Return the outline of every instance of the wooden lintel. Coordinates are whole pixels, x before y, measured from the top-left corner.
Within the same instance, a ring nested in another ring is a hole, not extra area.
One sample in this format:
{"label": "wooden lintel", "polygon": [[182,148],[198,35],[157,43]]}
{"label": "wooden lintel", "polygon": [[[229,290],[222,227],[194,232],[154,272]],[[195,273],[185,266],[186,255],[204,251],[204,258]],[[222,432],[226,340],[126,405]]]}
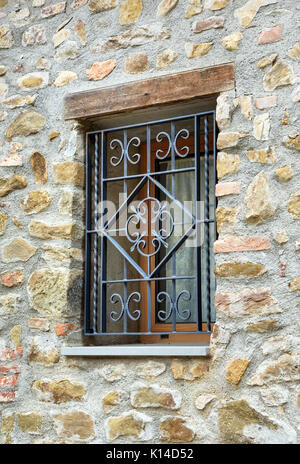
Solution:
{"label": "wooden lintel", "polygon": [[234,88],[234,65],[231,63],[169,75],[98,89],[78,92],[70,94],[65,97],[65,120],[88,118],[145,108],[157,105],[168,104],[211,95]]}

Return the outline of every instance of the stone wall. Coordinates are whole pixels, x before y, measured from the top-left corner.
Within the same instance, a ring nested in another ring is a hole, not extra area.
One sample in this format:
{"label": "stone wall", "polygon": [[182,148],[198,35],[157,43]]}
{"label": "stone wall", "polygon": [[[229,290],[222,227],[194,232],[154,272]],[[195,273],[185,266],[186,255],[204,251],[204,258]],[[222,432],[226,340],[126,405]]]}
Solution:
{"label": "stone wall", "polygon": [[[71,0],[55,3],[51,0],[0,0],[0,233],[1,237],[0,314],[0,426],[2,443],[150,442],[237,443],[296,443],[300,432],[299,360],[300,220],[299,164],[299,68],[300,44],[297,40],[297,18],[300,8],[299,0],[85,0]],[[62,357],[61,346],[82,344],[82,258],[84,158],[83,129],[77,122],[63,122],[63,98],[67,93],[214,65],[235,62],[236,89],[218,96],[217,117],[220,131],[218,139],[218,239],[215,244],[217,287],[216,301],[217,317],[209,357],[172,359],[87,359]]]}

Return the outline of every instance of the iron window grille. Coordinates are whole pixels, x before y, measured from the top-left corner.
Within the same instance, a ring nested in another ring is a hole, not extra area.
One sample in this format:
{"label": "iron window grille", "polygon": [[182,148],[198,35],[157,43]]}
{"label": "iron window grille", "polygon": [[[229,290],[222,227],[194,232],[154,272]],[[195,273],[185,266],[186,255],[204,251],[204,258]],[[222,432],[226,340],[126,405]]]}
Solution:
{"label": "iron window grille", "polygon": [[[208,112],[89,132],[86,135],[86,202],[84,314],[86,335],[144,335],[193,334],[210,333],[215,313],[213,302],[215,279],[213,271],[214,262],[212,248],[216,235],[215,211],[216,207],[215,187],[216,177],[216,132],[215,111]],[[117,207],[109,213],[109,202],[118,198]],[[178,209],[176,219],[174,210],[164,207],[168,202]]]}

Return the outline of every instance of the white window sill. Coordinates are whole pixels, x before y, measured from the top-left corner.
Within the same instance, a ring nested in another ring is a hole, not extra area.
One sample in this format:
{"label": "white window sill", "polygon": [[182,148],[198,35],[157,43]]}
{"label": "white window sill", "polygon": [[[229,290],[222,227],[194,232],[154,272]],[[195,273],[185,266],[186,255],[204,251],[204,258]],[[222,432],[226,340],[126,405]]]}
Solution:
{"label": "white window sill", "polygon": [[68,347],[62,347],[61,354],[67,356],[94,356],[103,357],[120,356],[118,357],[127,356],[135,356],[133,357],[150,356],[158,357],[167,356],[208,356],[209,345],[201,344],[178,344],[174,345],[168,344],[159,345],[135,344],[129,345],[112,345],[108,346]]}

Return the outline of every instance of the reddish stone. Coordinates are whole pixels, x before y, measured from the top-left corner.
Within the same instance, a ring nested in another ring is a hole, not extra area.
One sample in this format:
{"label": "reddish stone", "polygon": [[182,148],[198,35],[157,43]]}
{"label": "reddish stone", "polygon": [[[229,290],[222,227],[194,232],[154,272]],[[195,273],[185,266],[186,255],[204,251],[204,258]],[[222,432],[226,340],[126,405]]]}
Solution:
{"label": "reddish stone", "polygon": [[1,366],[0,367],[0,374],[16,374],[20,372],[20,365],[16,364],[8,366],[7,365]]}
{"label": "reddish stone", "polygon": [[41,12],[41,16],[42,18],[46,18],[65,12],[66,6],[66,2],[62,2],[54,5],[51,5],[47,7],[42,8]]}
{"label": "reddish stone", "polygon": [[15,392],[13,391],[9,392],[0,392],[0,403],[2,403],[11,402],[15,400]]}
{"label": "reddish stone", "polygon": [[18,64],[13,68],[13,72],[23,72],[24,70],[24,68],[22,64]]}
{"label": "reddish stone", "polygon": [[9,376],[4,376],[0,377],[0,387],[1,389],[5,388],[9,388],[15,386],[17,383],[18,379],[18,375],[7,375]]}
{"label": "reddish stone", "polygon": [[277,96],[275,95],[271,95],[269,96],[256,98],[256,108],[261,110],[271,108],[269,107],[276,106],[277,100]]}
{"label": "reddish stone", "polygon": [[106,61],[100,62],[95,62],[91,67],[91,68],[86,70],[86,74],[88,75],[90,81],[91,80],[100,80],[102,79],[112,72],[115,67],[117,63],[115,59],[111,59]]}
{"label": "reddish stone", "polygon": [[71,9],[75,10],[76,9],[86,4],[88,0],[74,0],[72,4],[71,5]]}
{"label": "reddish stone", "polygon": [[0,361],[4,361],[15,360],[21,358],[23,354],[23,351],[21,347],[17,347],[15,350],[11,349],[8,348],[1,351],[0,352]]}
{"label": "reddish stone", "polygon": [[267,237],[261,237],[239,236],[227,236],[214,242],[214,252],[217,253],[235,252],[244,251],[254,251],[265,250],[270,249],[270,239]]}
{"label": "reddish stone", "polygon": [[45,332],[50,330],[50,324],[48,320],[49,319],[39,318],[29,318],[27,322],[28,322],[28,327],[34,329],[40,330]]}
{"label": "reddish stone", "polygon": [[56,335],[59,336],[65,336],[67,335],[78,328],[78,325],[70,323],[57,323],[56,326]]}
{"label": "reddish stone", "polygon": [[24,282],[24,275],[22,272],[18,271],[11,271],[13,272],[8,272],[4,274],[0,277],[0,281],[3,286],[10,287],[21,286]]}
{"label": "reddish stone", "polygon": [[216,196],[219,197],[234,194],[240,194],[240,188],[241,184],[240,181],[236,181],[238,182],[228,182],[220,183],[216,184]]}
{"label": "reddish stone", "polygon": [[282,25],[278,25],[271,28],[264,30],[259,34],[258,41],[259,44],[267,44],[275,42],[280,41],[282,37],[283,26]]}

